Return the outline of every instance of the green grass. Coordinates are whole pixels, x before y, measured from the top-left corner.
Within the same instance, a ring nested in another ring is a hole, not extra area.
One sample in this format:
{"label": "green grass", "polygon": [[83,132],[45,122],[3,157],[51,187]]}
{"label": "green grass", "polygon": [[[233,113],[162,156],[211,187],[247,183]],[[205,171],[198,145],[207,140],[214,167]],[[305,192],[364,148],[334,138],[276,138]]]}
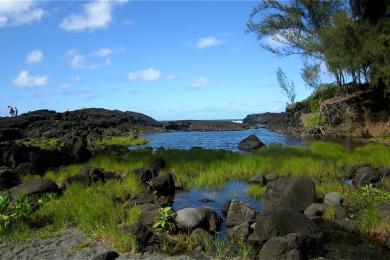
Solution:
{"label": "green grass", "polygon": [[64,141],[58,138],[27,138],[19,141],[21,143],[29,147],[37,147],[41,149],[48,150],[52,150],[59,149],[64,145]]}
{"label": "green grass", "polygon": [[263,187],[257,184],[250,184],[247,189],[247,194],[251,197],[255,198],[256,199],[262,199],[265,193],[266,189],[265,185],[264,187]]}
{"label": "green grass", "polygon": [[124,194],[124,190],[128,193],[135,195],[140,191],[140,185],[130,176],[122,182],[118,181],[105,184],[96,184],[88,188],[75,184],[70,186],[61,197],[50,201],[37,211],[32,218],[36,221],[45,222],[40,224],[52,226],[55,229],[63,229],[70,225],[81,229],[94,239],[102,240],[106,241],[119,251],[135,251],[135,243],[132,235],[121,231],[120,227],[124,225],[130,225],[139,221],[140,217],[139,209],[135,207],[125,210],[122,205],[114,202],[114,197]]}
{"label": "green grass", "polygon": [[[227,151],[197,150],[188,151],[178,150],[158,150],[156,155],[149,149],[129,151],[125,154],[108,154],[95,156],[85,163],[47,171],[44,177],[62,185],[65,178],[78,173],[82,166],[98,167],[121,175],[124,179],[103,184],[98,183],[88,187],[84,187],[73,184],[59,197],[51,200],[34,213],[32,221],[46,227],[40,232],[44,236],[52,236],[55,230],[62,230],[71,225],[84,230],[89,237],[109,242],[118,251],[134,251],[136,246],[132,235],[122,231],[121,227],[137,222],[140,218],[140,210],[136,207],[125,209],[119,201],[124,201],[130,197],[141,192],[143,188],[138,179],[131,173],[134,169],[148,166],[154,158],[163,158],[167,163],[167,171],[175,174],[179,182],[187,188],[221,187],[230,179],[247,181],[252,177],[259,174],[263,175],[273,172],[281,176],[307,176],[313,178],[317,184],[317,193],[324,193],[336,191],[340,192],[343,198],[355,206],[354,219],[358,221],[363,234],[376,234],[387,229],[370,209],[374,202],[387,201],[388,195],[379,193],[375,190],[356,189],[343,183],[342,167],[362,162],[369,163],[374,166],[390,166],[390,147],[378,144],[370,144],[350,150],[338,144],[319,142],[312,142],[303,147],[293,147],[271,146],[263,148],[252,154],[244,155]],[[22,241],[37,235],[27,225],[23,223],[18,226],[19,231],[10,234],[10,239]],[[220,241],[206,241],[205,251],[217,256],[227,252],[227,246]],[[250,185],[247,192],[255,198],[261,198],[264,193],[265,188],[255,185]],[[189,250],[194,247],[194,242],[189,240],[183,244],[176,243],[178,252],[182,248]],[[241,256],[245,257],[251,254],[251,249],[241,245],[239,249]],[[161,246],[165,246],[168,252],[171,247],[170,240],[161,240]],[[331,220],[334,213],[330,207],[325,214]]]}
{"label": "green grass", "polygon": [[143,145],[149,142],[149,140],[145,138],[140,138],[133,135],[129,135],[125,136],[112,136],[104,137],[100,139],[95,141],[92,145],[98,148],[101,147],[125,147],[132,146]]}
{"label": "green grass", "polygon": [[390,231],[390,223],[387,222],[383,220],[382,219],[379,214],[378,209],[375,207],[368,207],[368,208],[362,211],[359,217],[359,227],[360,231],[364,234],[366,234],[371,237],[374,237],[381,240],[386,238],[387,235]]}

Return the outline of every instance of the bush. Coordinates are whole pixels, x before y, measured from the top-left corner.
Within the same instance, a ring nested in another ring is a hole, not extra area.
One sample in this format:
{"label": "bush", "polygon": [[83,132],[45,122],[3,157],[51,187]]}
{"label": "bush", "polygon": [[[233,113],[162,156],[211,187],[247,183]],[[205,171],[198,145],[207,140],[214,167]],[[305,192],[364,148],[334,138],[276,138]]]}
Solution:
{"label": "bush", "polygon": [[320,102],[324,100],[336,97],[339,90],[339,87],[335,84],[322,84],[303,102],[307,102],[310,106],[311,112],[318,112],[319,110]]}

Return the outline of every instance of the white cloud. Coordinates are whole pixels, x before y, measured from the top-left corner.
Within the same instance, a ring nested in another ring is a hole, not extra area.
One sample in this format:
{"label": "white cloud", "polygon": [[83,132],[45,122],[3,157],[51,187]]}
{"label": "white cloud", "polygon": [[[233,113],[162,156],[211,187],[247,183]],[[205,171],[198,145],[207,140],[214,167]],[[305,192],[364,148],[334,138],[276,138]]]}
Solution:
{"label": "white cloud", "polygon": [[112,19],[112,13],[114,6],[123,4],[127,2],[127,0],[95,0],[95,1],[84,4],[82,12],[77,14],[73,13],[69,16],[63,19],[62,23],[58,26],[63,29],[67,31],[78,31],[89,30],[102,29],[106,28]]}
{"label": "white cloud", "polygon": [[49,78],[45,75],[40,75],[42,76],[37,75],[33,76],[32,75],[30,76],[28,71],[24,70],[22,70],[12,81],[13,86],[18,87],[31,87],[42,86],[47,85],[48,79]]}
{"label": "white cloud", "polygon": [[42,9],[38,7],[37,1],[31,0],[16,1],[6,0],[0,0],[0,27],[9,26],[16,26],[26,24],[30,24],[30,23],[39,21],[45,13]]}
{"label": "white cloud", "polygon": [[105,57],[109,56],[113,54],[117,54],[123,52],[124,50],[124,48],[102,48],[98,50],[93,54],[97,57]]}
{"label": "white cloud", "polygon": [[76,49],[72,49],[68,51],[66,55],[68,60],[68,63],[71,68],[78,69],[96,69],[104,67],[109,66],[111,63],[110,59],[107,57],[104,62],[94,63],[90,63],[85,55],[78,53]]}
{"label": "white cloud", "polygon": [[144,70],[139,70],[135,72],[130,72],[128,75],[128,79],[131,80],[139,80],[150,81],[154,81],[162,79],[162,74],[160,71],[153,68],[149,68]]}
{"label": "white cloud", "polygon": [[26,58],[26,62],[30,64],[34,64],[39,63],[43,60],[43,52],[40,50],[34,50],[27,54]]}
{"label": "white cloud", "polygon": [[203,87],[211,84],[212,82],[212,81],[205,77],[200,77],[196,79],[190,84],[190,89],[195,90],[201,89]]}
{"label": "white cloud", "polygon": [[201,49],[213,46],[216,46],[224,44],[226,42],[225,40],[221,40],[214,37],[205,37],[207,38],[202,38],[198,40],[197,39],[196,46],[197,48]]}

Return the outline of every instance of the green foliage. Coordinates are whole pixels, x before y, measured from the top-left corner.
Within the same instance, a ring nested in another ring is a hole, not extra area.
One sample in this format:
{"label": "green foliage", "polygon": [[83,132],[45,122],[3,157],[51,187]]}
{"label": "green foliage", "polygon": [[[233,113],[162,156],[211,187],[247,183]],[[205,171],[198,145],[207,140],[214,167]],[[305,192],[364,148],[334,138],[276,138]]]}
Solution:
{"label": "green foliage", "polygon": [[278,82],[281,89],[286,95],[288,99],[291,104],[294,103],[296,97],[295,86],[293,82],[294,81],[289,82],[286,75],[282,70],[280,66],[276,72]]}
{"label": "green foliage", "polygon": [[265,185],[264,187],[263,187],[257,184],[250,184],[247,189],[247,194],[252,197],[256,199],[262,199],[265,193],[266,189]]}
{"label": "green foliage", "polygon": [[319,113],[308,113],[310,114],[305,114],[301,116],[302,122],[303,122],[303,126],[308,129],[315,129],[317,128],[325,125],[325,122]]}
{"label": "green foliage", "polygon": [[304,65],[301,71],[301,76],[305,83],[307,87],[314,89],[317,89],[319,85],[320,81],[320,73],[321,67],[320,69],[320,64],[316,63],[310,64],[305,59],[304,64]]}
{"label": "green foliage", "polygon": [[173,211],[171,207],[161,207],[163,208],[159,208],[159,216],[156,220],[153,226],[153,228],[154,228],[161,231],[170,231],[172,227],[171,224],[175,216],[175,212]]}
{"label": "green foliage", "polygon": [[34,212],[41,206],[48,201],[53,198],[53,195],[49,194],[43,197],[35,202],[30,201],[27,197],[18,198],[14,204],[11,204],[11,197],[9,193],[0,196],[0,235],[4,235],[12,229],[14,225],[24,224],[20,222],[28,220]]}
{"label": "green foliage", "polygon": [[365,210],[378,205],[382,202],[390,202],[390,192],[383,191],[372,186],[372,184],[370,184],[363,187],[362,187],[360,192],[356,192],[351,194],[350,199],[352,203],[353,207],[356,211],[360,211]]}
{"label": "green foliage", "polygon": [[95,141],[92,145],[98,148],[101,147],[125,147],[132,146],[143,145],[149,142],[150,141],[144,138],[139,138],[132,135],[127,135],[129,136],[114,136],[104,137],[100,139]]}
{"label": "green foliage", "polygon": [[336,97],[339,91],[338,85],[334,84],[321,84],[307,99],[302,102],[304,102],[309,104],[312,113],[313,112],[319,112],[320,102],[325,100],[328,99]]}
{"label": "green foliage", "polygon": [[358,219],[359,221],[359,228],[362,233],[367,235],[371,237],[374,237],[380,239],[385,239],[385,238],[390,230],[390,223],[382,219],[379,213],[377,208],[371,206],[371,207],[364,209],[361,213]]}

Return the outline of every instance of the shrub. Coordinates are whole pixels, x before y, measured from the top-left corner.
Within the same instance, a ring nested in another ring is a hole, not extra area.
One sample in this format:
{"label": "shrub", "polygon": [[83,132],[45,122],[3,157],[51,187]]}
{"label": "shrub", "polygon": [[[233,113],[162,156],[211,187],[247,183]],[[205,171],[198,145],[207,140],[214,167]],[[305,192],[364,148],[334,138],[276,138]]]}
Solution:
{"label": "shrub", "polygon": [[338,95],[337,94],[339,90],[339,87],[335,84],[323,84],[313,92],[304,102],[306,102],[310,105],[311,112],[318,112],[319,110],[320,102],[327,99],[333,98]]}
{"label": "shrub", "polygon": [[161,207],[163,208],[159,208],[159,216],[156,220],[153,226],[155,229],[163,231],[167,231],[171,230],[171,223],[173,220],[175,216],[175,212],[173,211],[171,207]]}

